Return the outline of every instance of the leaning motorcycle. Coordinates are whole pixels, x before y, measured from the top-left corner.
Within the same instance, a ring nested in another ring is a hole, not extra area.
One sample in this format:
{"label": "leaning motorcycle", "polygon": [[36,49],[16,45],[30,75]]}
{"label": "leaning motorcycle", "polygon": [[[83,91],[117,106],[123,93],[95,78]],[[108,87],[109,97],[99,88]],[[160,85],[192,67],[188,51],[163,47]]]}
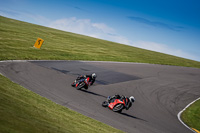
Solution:
{"label": "leaning motorcycle", "polygon": [[77,88],[75,89],[79,90],[83,88],[87,89],[88,87],[88,80],[90,79],[86,78],[88,79],[83,78],[79,79],[77,78],[71,85],[71,86]]}
{"label": "leaning motorcycle", "polygon": [[116,112],[121,113],[123,109],[129,110],[128,109],[128,107],[130,103],[129,99],[127,97],[123,97],[120,99],[113,99],[109,96],[106,101],[105,100],[102,104],[103,107],[107,107],[111,109],[112,111]]}

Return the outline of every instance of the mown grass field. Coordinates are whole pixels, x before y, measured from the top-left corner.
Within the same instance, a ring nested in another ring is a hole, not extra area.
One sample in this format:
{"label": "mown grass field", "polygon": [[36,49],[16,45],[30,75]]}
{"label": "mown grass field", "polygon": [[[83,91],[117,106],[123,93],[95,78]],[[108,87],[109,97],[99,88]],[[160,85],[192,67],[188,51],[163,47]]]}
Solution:
{"label": "mown grass field", "polygon": [[[200,68],[200,62],[194,61],[173,56],[151,51],[129,46],[111,42],[94,38],[62,31],[40,26],[31,24],[2,17],[0,17],[0,48],[0,60],[62,60],[84,60],[109,61],[132,62],[149,63],[154,64],[173,65],[180,66],[195,67]],[[44,44],[42,45],[41,49],[37,49],[33,48],[33,46],[38,37],[42,38],[44,40]]]}
{"label": "mown grass field", "polygon": [[[129,46],[89,37],[44,27],[7,18],[0,16],[0,60],[79,60],[102,61],[136,62],[143,63],[182,66],[200,68],[200,62],[190,60],[173,56]],[[0,132],[49,132],[120,132],[120,131],[99,122],[91,119],[61,106],[55,104],[48,100],[13,83],[5,77],[0,76],[0,109],[1,113],[0,122]],[[45,41],[40,50],[33,47],[33,46],[38,37],[42,38]]]}

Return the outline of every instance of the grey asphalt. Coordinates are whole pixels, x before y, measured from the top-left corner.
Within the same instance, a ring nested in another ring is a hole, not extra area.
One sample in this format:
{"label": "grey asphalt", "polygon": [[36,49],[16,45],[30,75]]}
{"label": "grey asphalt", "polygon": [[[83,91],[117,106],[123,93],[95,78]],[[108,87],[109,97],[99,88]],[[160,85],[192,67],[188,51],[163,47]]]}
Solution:
{"label": "grey asphalt", "polygon": [[[183,67],[147,64],[131,63],[101,62],[62,61],[10,61],[8,62],[0,62],[0,73],[15,82],[34,92],[55,102],[90,117],[126,132],[135,133],[191,133],[191,131],[181,124],[177,117],[178,112],[182,110],[187,104],[200,97],[200,69]],[[127,96],[133,95],[137,100],[129,110],[123,110],[121,114],[113,112],[107,108],[103,108],[101,104],[106,98],[107,96],[111,96],[115,94],[119,94]],[[94,72],[97,74],[97,81],[87,90],[77,90],[70,85],[78,75],[89,74]]]}

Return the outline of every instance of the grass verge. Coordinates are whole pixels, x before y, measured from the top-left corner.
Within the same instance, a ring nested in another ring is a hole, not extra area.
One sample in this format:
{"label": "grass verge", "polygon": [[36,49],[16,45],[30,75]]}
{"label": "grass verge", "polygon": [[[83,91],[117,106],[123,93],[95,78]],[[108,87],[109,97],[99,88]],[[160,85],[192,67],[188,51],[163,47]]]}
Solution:
{"label": "grass verge", "polygon": [[[157,64],[170,65],[191,67],[195,67],[200,68],[200,62],[195,61],[182,58],[174,56],[142,49],[134,47],[112,42],[94,38],[90,37],[62,31],[54,29],[32,24],[10,19],[0,16],[0,52],[0,60],[79,60],[102,61],[108,61],[131,62],[146,63]],[[38,37],[42,38],[44,41],[44,43],[40,49],[33,48],[33,46]]]}
{"label": "grass verge", "polygon": [[184,122],[186,124],[190,127],[198,130],[199,132],[200,130],[200,100],[197,101],[191,105],[190,106],[189,108],[188,108],[182,113],[181,118]]}
{"label": "grass verge", "polygon": [[72,133],[89,132],[95,133],[104,132],[114,132],[119,133],[123,131],[115,129],[107,125],[87,117],[60,105],[56,104],[51,101],[32,92],[12,82],[8,79],[1,75],[0,76],[0,115],[1,113],[0,122],[0,132],[4,133],[8,132],[17,133],[19,132],[24,133],[62,133],[66,133],[74,132]]}

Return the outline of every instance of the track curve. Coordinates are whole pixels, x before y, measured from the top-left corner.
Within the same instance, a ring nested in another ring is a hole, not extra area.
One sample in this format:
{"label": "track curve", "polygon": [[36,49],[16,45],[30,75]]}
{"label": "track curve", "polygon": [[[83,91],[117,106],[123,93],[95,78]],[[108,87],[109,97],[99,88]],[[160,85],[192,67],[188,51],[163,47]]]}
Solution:
{"label": "track curve", "polygon": [[[85,115],[127,132],[142,133],[190,133],[191,131],[182,125],[177,118],[178,112],[183,109],[186,105],[200,96],[200,69],[194,68],[159,65],[128,63],[106,62],[61,61],[12,61],[8,62],[0,62],[0,73],[26,88],[43,96],[57,103],[72,109]],[[124,110],[121,114],[115,113],[108,109],[102,107],[101,103],[105,100],[107,96],[111,96],[115,94],[119,94],[129,96],[133,95],[136,99],[136,101],[128,111]],[[94,72],[98,75],[97,80],[88,90],[79,91],[71,87],[71,84],[76,77],[81,74],[89,74]]]}

